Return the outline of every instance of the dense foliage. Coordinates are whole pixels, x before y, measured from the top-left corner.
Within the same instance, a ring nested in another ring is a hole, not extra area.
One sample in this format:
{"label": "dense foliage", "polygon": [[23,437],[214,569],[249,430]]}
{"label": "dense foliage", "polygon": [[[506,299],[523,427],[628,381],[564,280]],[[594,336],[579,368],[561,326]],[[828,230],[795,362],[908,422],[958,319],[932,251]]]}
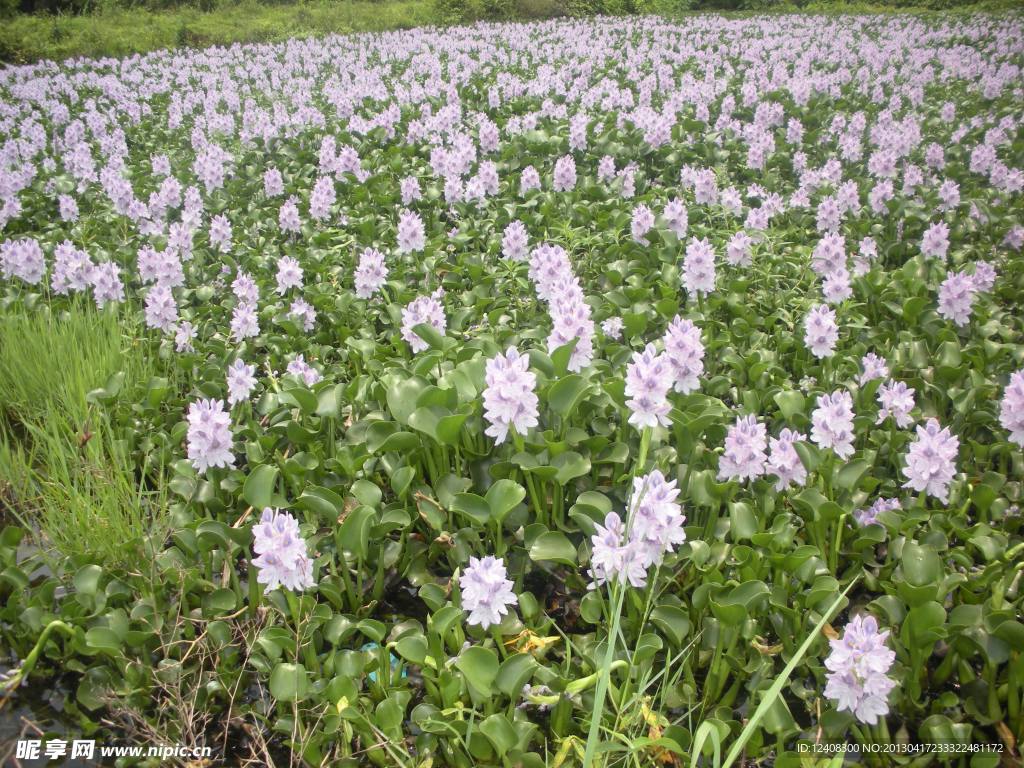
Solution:
{"label": "dense foliage", "polygon": [[792,766],[810,745],[946,744],[942,752],[862,754],[868,765],[1013,761],[1024,733],[1021,482],[1024,469],[1022,134],[1024,31],[1018,16],[941,19],[700,16],[676,24],[651,18],[425,30],[10,68],[0,72],[0,312],[0,494],[11,524],[0,538],[0,644],[10,656],[6,692],[60,673],[75,685],[63,708],[83,732],[118,726],[129,738],[212,744],[225,760],[425,766],[693,765],[751,760]]}

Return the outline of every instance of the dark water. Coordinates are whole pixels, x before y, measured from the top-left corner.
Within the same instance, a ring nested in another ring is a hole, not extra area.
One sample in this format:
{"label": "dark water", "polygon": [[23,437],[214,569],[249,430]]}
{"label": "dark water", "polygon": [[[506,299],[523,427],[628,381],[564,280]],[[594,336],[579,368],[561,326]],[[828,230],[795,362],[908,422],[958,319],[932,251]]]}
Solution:
{"label": "dark water", "polygon": [[48,761],[42,756],[46,740],[59,739],[67,741],[70,754],[70,742],[77,738],[84,738],[76,721],[64,713],[63,702],[70,692],[68,684],[61,678],[42,680],[33,677],[27,684],[19,687],[0,710],[0,764],[5,768],[19,765],[16,756],[17,743],[19,739],[41,740],[40,758],[35,760],[21,760],[20,765],[30,768],[34,766],[71,766],[78,768],[101,765],[98,760],[60,758]]}

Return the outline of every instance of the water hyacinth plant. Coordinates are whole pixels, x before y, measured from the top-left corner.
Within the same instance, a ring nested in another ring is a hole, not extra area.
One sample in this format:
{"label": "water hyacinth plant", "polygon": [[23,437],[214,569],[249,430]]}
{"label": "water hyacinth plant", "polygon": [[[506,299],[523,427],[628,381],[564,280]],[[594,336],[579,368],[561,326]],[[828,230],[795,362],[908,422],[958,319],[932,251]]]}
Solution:
{"label": "water hyacinth plant", "polygon": [[[607,767],[795,765],[848,750],[865,766],[1016,764],[1024,736],[1024,629],[1021,581],[1024,460],[1024,140],[1024,24],[1019,14],[594,18],[430,29],[11,67],[0,72],[0,614],[1,715],[35,687],[53,690],[71,734],[211,746],[218,760],[262,765]],[[917,753],[885,751],[892,743],[942,745]]]}

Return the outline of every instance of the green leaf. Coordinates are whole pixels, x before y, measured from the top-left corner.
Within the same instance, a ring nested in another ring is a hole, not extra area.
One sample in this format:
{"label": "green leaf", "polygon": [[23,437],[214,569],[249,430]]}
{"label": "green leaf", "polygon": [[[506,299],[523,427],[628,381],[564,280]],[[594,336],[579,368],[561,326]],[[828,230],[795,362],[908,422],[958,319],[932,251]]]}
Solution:
{"label": "green leaf", "polygon": [[121,653],[122,641],[114,631],[107,627],[100,626],[91,628],[85,632],[85,640],[87,645],[92,649],[104,652],[111,655],[118,655]]}
{"label": "green leaf", "polygon": [[548,531],[538,536],[529,549],[529,557],[535,561],[552,561],[572,566],[577,564],[577,556],[576,549],[563,533],[555,531]]}
{"label": "green leaf", "polygon": [[273,506],[272,498],[279,471],[277,466],[266,464],[261,464],[251,471],[244,482],[242,494],[243,499],[255,509],[261,511],[265,508]]}
{"label": "green leaf", "polygon": [[279,663],[274,667],[269,680],[269,687],[271,694],[276,700],[287,702],[303,700],[307,696],[309,689],[308,673],[301,663]]}
{"label": "green leaf", "polygon": [[587,475],[591,469],[591,464],[589,459],[574,451],[568,451],[555,456],[550,464],[557,469],[556,480],[559,485],[564,486],[574,479]]}
{"label": "green leaf", "polygon": [[518,735],[510,722],[503,714],[495,713],[484,720],[480,725],[480,729],[492,744],[498,756],[502,759],[518,742]]}
{"label": "green leaf", "polygon": [[509,657],[501,663],[499,671],[494,684],[498,690],[514,701],[520,697],[523,686],[531,679],[539,664],[531,654],[521,653]]}
{"label": "green leaf", "polygon": [[919,587],[934,585],[938,583],[942,576],[942,566],[941,561],[936,552],[928,546],[923,546],[911,540],[904,543],[901,555],[901,564],[904,577],[909,584]]}
{"label": "green leaf", "polygon": [[385,381],[388,408],[395,420],[404,425],[408,424],[410,415],[416,410],[416,403],[419,396],[428,385],[427,381],[418,377],[403,378],[396,376]]}
{"label": "green leaf", "polygon": [[777,393],[773,398],[786,420],[792,422],[794,416],[798,414],[803,414],[805,406],[805,398],[801,392],[794,390],[785,390]]}
{"label": "green leaf", "polygon": [[314,485],[308,485],[294,505],[298,508],[312,512],[320,517],[335,521],[344,509],[344,501],[340,495],[329,489]]}
{"label": "green leaf", "polygon": [[480,646],[469,646],[456,658],[455,665],[463,674],[470,686],[483,698],[492,695],[492,685],[499,672],[499,659],[493,650]]}
{"label": "green leaf", "polygon": [[730,518],[730,530],[733,540],[737,542],[748,539],[759,531],[758,518],[747,502],[729,502]]}
{"label": "green leaf", "polygon": [[440,332],[432,325],[428,323],[421,323],[413,326],[412,331],[424,341],[432,348],[439,351],[443,351],[445,347],[444,339],[444,335]]}
{"label": "green leaf", "polygon": [[436,436],[439,441],[445,445],[454,446],[458,445],[462,427],[469,414],[457,413],[439,418],[436,425]]}
{"label": "green leaf", "polygon": [[549,388],[547,398],[550,408],[563,419],[567,417],[569,413],[573,412],[588,390],[590,385],[579,374],[570,374],[557,381]]}
{"label": "green leaf", "polygon": [[99,586],[99,582],[103,572],[99,565],[86,565],[79,569],[75,574],[73,581],[76,591],[81,594],[91,596],[96,594]]}
{"label": "green leaf", "polygon": [[427,653],[427,644],[426,639],[419,633],[404,636],[395,643],[395,651],[403,658],[419,666],[423,666]]}
{"label": "green leaf", "polygon": [[929,298],[919,296],[909,298],[904,302],[902,314],[904,319],[908,325],[914,325],[922,312],[928,306]]}
{"label": "green leaf", "polygon": [[479,525],[484,526],[488,523],[491,513],[491,509],[488,503],[484,498],[472,493],[460,493],[455,495],[452,506],[452,510],[465,515]]}
{"label": "green leaf", "polygon": [[552,352],[550,357],[553,368],[552,375],[556,375],[560,376],[566,373],[572,355],[578,343],[578,339],[574,338],[567,343],[559,347]]}
{"label": "green leaf", "polygon": [[871,464],[865,460],[857,459],[846,464],[837,474],[837,483],[841,488],[852,491],[857,488],[861,479],[871,468]]}
{"label": "green leaf", "polygon": [[491,517],[498,522],[502,522],[509,512],[522,502],[526,495],[526,491],[520,484],[508,479],[499,479],[488,489],[485,497],[490,510]]}
{"label": "green leaf", "polygon": [[688,614],[680,608],[672,605],[660,605],[651,612],[650,621],[663,632],[674,645],[681,646],[684,640],[690,632],[691,626]]}
{"label": "green leaf", "polygon": [[362,504],[368,507],[374,508],[378,506],[382,499],[382,491],[378,486],[370,481],[361,478],[353,483],[350,490],[351,494]]}

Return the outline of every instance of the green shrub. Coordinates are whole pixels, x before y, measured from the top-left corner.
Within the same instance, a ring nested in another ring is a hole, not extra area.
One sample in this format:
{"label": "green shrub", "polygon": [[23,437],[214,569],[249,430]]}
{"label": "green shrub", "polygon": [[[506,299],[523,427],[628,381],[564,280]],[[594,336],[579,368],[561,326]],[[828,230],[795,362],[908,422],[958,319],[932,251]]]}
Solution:
{"label": "green shrub", "polygon": [[568,14],[568,10],[566,4],[557,0],[516,0],[516,17],[526,19],[544,19],[564,16]]}

